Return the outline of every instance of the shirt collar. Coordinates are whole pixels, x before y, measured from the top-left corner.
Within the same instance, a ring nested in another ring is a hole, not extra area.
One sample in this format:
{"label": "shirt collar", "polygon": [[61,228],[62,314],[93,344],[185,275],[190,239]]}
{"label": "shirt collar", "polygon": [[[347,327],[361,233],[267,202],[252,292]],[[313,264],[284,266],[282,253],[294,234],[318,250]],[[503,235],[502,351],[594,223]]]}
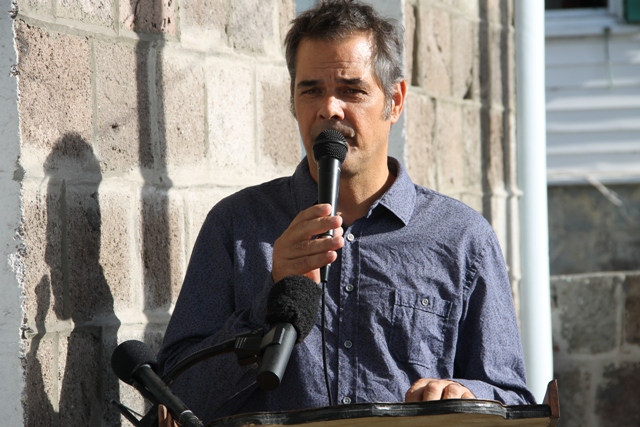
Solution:
{"label": "shirt collar", "polygon": [[[383,196],[374,203],[371,208],[368,217],[378,205],[383,206],[397,217],[406,225],[409,221],[412,215],[416,198],[416,192],[415,187],[404,167],[394,157],[388,157],[389,169],[396,172],[396,179],[392,185]],[[303,210],[317,203],[317,185],[309,173],[308,159],[304,157],[297,167],[292,177],[292,190],[298,209]]]}

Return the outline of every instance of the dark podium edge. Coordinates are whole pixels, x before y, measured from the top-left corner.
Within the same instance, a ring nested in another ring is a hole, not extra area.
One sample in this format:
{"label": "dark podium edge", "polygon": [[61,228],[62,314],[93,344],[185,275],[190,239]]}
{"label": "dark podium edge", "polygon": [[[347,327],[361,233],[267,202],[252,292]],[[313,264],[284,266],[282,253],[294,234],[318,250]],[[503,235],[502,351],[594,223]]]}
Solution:
{"label": "dark podium edge", "polygon": [[223,418],[211,422],[207,427],[237,427],[247,425],[296,425],[314,422],[373,417],[408,417],[459,413],[478,414],[499,416],[505,419],[549,418],[549,427],[555,427],[560,416],[558,394],[557,379],[549,383],[545,397],[542,404],[528,405],[504,405],[498,401],[473,399],[450,399],[438,401],[403,403],[368,403],[334,406],[290,411],[241,414]]}

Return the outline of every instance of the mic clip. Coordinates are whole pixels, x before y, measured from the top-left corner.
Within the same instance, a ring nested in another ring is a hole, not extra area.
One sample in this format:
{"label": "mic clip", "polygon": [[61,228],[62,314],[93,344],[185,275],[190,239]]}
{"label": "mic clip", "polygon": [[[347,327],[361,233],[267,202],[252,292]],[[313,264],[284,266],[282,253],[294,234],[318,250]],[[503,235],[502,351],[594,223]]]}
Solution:
{"label": "mic clip", "polygon": [[239,365],[244,366],[259,362],[266,348],[270,346],[282,345],[286,331],[285,326],[278,324],[267,333],[262,337],[257,335],[262,335],[263,329],[259,329],[238,335],[235,339],[234,352],[237,356]]}

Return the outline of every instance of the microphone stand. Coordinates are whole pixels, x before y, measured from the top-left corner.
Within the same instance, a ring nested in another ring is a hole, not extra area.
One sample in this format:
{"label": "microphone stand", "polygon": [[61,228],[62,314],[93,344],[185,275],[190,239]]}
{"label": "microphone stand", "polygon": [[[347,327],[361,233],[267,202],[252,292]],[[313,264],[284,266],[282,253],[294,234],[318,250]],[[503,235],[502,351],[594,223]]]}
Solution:
{"label": "microphone stand", "polygon": [[[234,352],[238,357],[238,365],[245,366],[260,361],[267,347],[283,344],[285,327],[278,323],[268,334],[262,337],[263,330],[259,329],[238,335],[234,338],[198,351],[188,356],[180,361],[161,378],[168,387],[184,372],[195,365],[210,358]],[[121,414],[136,427],[156,427],[158,423],[158,404],[154,404],[148,413],[142,419],[137,419],[134,412],[119,402],[111,400]],[[141,392],[147,399],[145,394]]]}

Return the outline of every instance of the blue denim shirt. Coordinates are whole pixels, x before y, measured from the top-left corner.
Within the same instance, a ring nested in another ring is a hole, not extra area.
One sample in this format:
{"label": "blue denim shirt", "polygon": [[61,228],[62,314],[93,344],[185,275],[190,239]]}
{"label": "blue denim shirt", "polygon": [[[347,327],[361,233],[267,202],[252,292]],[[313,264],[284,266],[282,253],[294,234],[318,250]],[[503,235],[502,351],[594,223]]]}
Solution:
{"label": "blue denim shirt", "polygon": [[[413,184],[403,167],[391,157],[388,166],[398,174],[392,186],[371,208],[368,214],[344,230],[345,244],[332,265],[327,290],[327,351],[332,395],[339,404],[367,402],[401,402],[412,383],[423,377],[454,379],[469,388],[478,398],[493,399],[509,404],[534,403],[534,399],[526,387],[523,358],[510,287],[503,257],[493,230],[480,214],[454,199]],[[309,174],[307,162],[304,158],[293,175],[243,190],[219,202],[209,213],[195,245],[185,280],[159,354],[159,363],[165,371],[189,354],[258,327],[270,330],[264,319],[267,296],[272,285],[271,273],[272,245],[299,212],[317,202],[317,186]],[[263,392],[255,386],[256,366],[240,367],[232,354],[208,360],[186,371],[174,384],[173,389],[198,416],[207,421],[235,413],[299,409],[328,405],[322,365],[320,315],[307,339],[295,346],[281,385],[275,391]]]}

